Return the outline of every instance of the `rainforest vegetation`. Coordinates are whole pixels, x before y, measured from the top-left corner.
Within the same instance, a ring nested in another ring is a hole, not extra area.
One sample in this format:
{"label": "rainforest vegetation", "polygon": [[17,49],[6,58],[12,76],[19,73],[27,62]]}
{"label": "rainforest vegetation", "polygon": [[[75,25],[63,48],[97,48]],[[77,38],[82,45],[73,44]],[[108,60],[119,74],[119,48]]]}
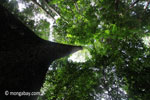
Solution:
{"label": "rainforest vegetation", "polygon": [[[79,51],[77,58],[79,61],[70,60],[66,57],[59,59],[55,61],[50,65],[49,70],[45,78],[45,82],[41,90],[42,96],[39,96],[38,100],[148,100],[150,97],[150,47],[150,0],[1,0],[4,6],[10,10],[17,17],[40,37],[46,40],[51,40],[59,43],[63,43],[73,45],[79,45],[84,48],[80,53]],[[84,58],[84,61],[81,59]]]}

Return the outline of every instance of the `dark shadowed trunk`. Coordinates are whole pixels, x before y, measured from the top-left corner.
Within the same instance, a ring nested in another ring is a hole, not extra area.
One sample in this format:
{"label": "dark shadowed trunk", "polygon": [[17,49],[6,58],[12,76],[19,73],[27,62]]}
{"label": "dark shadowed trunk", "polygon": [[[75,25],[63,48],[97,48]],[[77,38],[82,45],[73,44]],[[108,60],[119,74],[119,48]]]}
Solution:
{"label": "dark shadowed trunk", "polygon": [[42,85],[47,71],[49,66],[54,60],[59,58],[65,56],[82,49],[82,47],[76,46],[65,45],[51,42],[44,40],[43,40],[37,36],[28,28],[20,21],[11,14],[10,15],[9,11],[0,5],[0,100],[36,100],[36,96],[23,96],[19,97],[18,95],[12,97],[9,93],[6,97],[5,92],[7,95],[7,90],[10,94],[10,92],[38,92],[40,89]]}

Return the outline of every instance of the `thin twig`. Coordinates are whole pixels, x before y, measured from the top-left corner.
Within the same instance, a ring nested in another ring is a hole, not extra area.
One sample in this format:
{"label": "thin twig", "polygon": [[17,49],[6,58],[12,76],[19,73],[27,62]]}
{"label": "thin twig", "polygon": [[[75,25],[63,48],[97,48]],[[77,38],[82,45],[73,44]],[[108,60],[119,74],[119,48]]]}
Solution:
{"label": "thin twig", "polygon": [[80,11],[78,7],[77,3],[74,3],[76,9],[80,14]]}

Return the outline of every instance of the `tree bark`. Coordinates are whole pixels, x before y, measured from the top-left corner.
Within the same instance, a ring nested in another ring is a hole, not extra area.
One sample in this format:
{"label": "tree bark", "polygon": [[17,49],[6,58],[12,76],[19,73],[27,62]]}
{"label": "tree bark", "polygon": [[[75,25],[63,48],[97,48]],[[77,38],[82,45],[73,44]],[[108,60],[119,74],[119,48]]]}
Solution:
{"label": "tree bark", "polygon": [[49,66],[54,60],[65,56],[75,52],[82,49],[82,47],[78,46],[65,45],[44,40],[35,35],[33,31],[32,31],[27,27],[19,20],[0,4],[0,100],[36,100],[38,96],[25,96],[13,95],[9,94],[6,96],[7,93],[14,92],[22,93],[25,92],[39,92],[41,87],[43,84],[44,79]]}

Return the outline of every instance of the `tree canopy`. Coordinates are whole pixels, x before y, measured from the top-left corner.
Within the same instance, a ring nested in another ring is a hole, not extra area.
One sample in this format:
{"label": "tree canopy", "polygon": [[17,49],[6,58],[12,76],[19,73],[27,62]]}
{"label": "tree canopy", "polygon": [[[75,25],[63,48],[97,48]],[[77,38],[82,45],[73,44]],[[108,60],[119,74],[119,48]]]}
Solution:
{"label": "tree canopy", "polygon": [[[43,96],[38,99],[43,100],[46,98],[48,100],[148,100],[150,96],[150,54],[149,50],[150,20],[150,0],[18,0],[27,7],[20,11],[15,10],[17,15],[18,15],[20,19],[27,23],[37,34],[42,34],[41,37],[45,35],[43,33],[49,34],[49,25],[47,20],[41,19],[37,22],[31,19],[32,16],[43,13],[48,17],[53,20],[53,30],[52,34],[55,42],[63,43],[81,45],[90,52],[91,58],[88,58],[86,62],[82,62],[78,63],[70,61],[66,58],[57,60],[51,65],[49,70],[43,87],[41,90],[44,91]],[[9,0],[9,4],[12,3],[13,7],[8,6],[14,9],[17,4],[17,0]],[[48,37],[44,38],[48,40]]]}

